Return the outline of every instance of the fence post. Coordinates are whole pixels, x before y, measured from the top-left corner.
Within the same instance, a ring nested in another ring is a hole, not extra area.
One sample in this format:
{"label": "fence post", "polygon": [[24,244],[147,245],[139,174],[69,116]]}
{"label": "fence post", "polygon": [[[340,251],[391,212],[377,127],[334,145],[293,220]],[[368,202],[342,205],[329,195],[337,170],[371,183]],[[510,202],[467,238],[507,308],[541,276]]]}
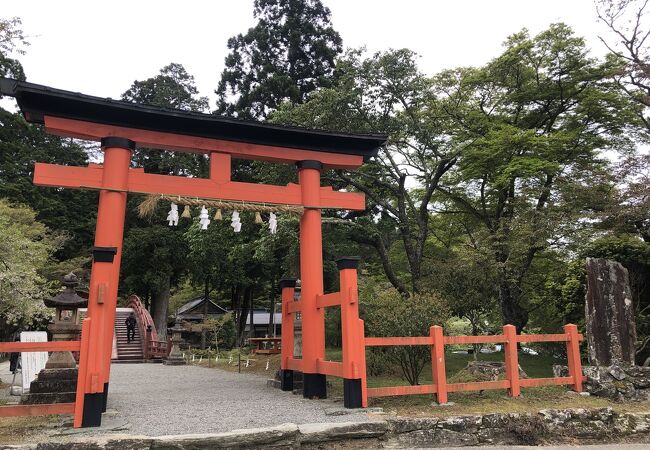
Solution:
{"label": "fence post", "polygon": [[336,260],[340,278],[341,322],[344,395],[344,407],[349,408],[361,408],[363,403],[361,369],[361,352],[365,350],[363,335],[359,333],[358,276],[357,271],[360,257],[344,257]]}
{"label": "fence post", "polygon": [[294,294],[297,279],[293,278],[282,278],[279,282],[279,286],[281,291],[282,305],[281,346],[281,368],[280,372],[281,390],[286,391],[293,391],[293,371],[288,368],[289,359],[293,359],[294,345],[294,315],[288,311],[289,303],[294,301]]}
{"label": "fence post", "polygon": [[517,397],[520,396],[519,363],[518,365],[518,352],[516,327],[512,325],[503,325],[503,333],[505,340],[505,365],[506,379],[510,382],[509,395],[513,397]]}
{"label": "fence post", "polygon": [[579,344],[579,336],[576,324],[568,324],[564,326],[564,332],[568,335],[568,339],[566,343],[567,347],[567,353],[569,376],[573,378],[574,382],[574,390],[577,392],[582,392],[582,371]]}
{"label": "fence post", "polygon": [[448,400],[447,392],[446,369],[444,349],[444,339],[442,326],[432,326],[430,329],[430,336],[432,340],[431,352],[432,372],[432,378],[433,382],[436,386],[436,397],[438,404],[445,404]]}
{"label": "fence post", "polygon": [[144,359],[150,359],[151,357],[151,351],[152,333],[152,329],[151,325],[147,325],[146,328],[145,336],[144,349]]}
{"label": "fence post", "polygon": [[91,318],[85,318],[82,322],[80,351],[79,354],[79,362],[75,402],[75,408],[73,424],[74,428],[78,428],[82,426],[85,394],[87,390],[87,377],[89,365],[90,337]]}
{"label": "fence post", "polygon": [[360,345],[359,362],[359,369],[361,377],[362,405],[363,409],[368,406],[367,388],[367,377],[366,356],[365,335],[364,320],[358,318],[359,328],[359,335],[361,339]]}

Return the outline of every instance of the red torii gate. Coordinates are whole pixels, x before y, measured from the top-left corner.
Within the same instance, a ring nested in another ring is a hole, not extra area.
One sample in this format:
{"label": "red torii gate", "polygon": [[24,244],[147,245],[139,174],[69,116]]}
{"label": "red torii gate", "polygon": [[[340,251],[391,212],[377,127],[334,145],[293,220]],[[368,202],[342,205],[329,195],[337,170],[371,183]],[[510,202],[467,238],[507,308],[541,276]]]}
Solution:
{"label": "red torii gate", "polygon": [[[106,409],[127,193],[165,194],[199,198],[245,201],[274,204],[302,205],[305,209],[300,221],[300,263],[302,286],[300,301],[290,306],[288,299],[293,297],[292,280],[283,280],[283,349],[282,368],[284,389],[290,389],[293,369],[304,372],[304,397],[323,399],[326,395],[325,374],[344,376],[346,407],[362,407],[360,369],[365,370],[362,323],[358,318],[356,275],[356,262],[352,257],[341,261],[341,292],[330,294],[323,293],[321,208],[365,210],[365,199],[362,193],[338,192],[320,185],[320,171],[324,168],[354,169],[374,155],[387,138],[382,135],[354,135],[275,126],[177,110],[170,110],[99,98],[10,79],[0,79],[0,95],[14,96],[28,122],[43,124],[48,132],[63,136],[100,141],[104,155],[103,164],[91,164],[87,167],[75,167],[36,163],[33,183],[43,186],[100,190],[87,317],[83,325],[74,426],[100,426],[102,412]],[[137,146],[210,155],[210,174],[208,179],[149,174],[138,168],[130,168],[132,152]],[[300,184],[273,186],[231,181],[231,161],[233,157],[297,165]],[[324,307],[341,305],[343,318],[342,328],[344,347],[342,363],[325,362],[324,323]],[[291,312],[302,312],[303,334],[302,360],[293,359],[293,323]],[[56,347],[49,345],[1,344],[4,348],[39,349]],[[69,407],[58,408],[48,404],[42,411],[70,411]],[[67,347],[79,347],[70,342]]]}

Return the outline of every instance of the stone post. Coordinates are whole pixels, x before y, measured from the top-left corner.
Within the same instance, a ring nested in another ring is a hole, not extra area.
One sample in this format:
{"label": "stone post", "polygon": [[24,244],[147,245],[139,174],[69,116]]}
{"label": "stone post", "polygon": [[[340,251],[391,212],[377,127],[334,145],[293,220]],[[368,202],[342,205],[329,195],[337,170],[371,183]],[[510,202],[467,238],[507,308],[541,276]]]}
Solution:
{"label": "stone post", "polygon": [[592,366],[635,365],[635,349],[636,335],[634,311],[627,270],[620,263],[600,258],[587,258],[586,328],[589,362]]}

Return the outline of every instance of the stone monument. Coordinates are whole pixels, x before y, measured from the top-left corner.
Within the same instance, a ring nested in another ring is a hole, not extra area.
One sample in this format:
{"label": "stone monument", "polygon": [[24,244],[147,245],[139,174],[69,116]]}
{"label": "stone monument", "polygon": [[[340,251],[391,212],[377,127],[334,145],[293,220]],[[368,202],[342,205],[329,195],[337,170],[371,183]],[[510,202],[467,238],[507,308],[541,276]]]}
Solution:
{"label": "stone monument", "polygon": [[634,365],[635,361],[635,354],[636,332],[634,311],[627,270],[620,263],[600,258],[587,258],[586,328],[589,362],[591,366]]}
{"label": "stone monument", "polygon": [[[30,392],[21,398],[21,403],[26,404],[58,403],[75,402],[77,374],[76,361],[70,351],[51,352],[44,369],[40,371],[36,379],[30,384]],[[78,340],[81,327],[78,322],[78,308],[87,306],[88,300],[77,295],[76,288],[79,281],[73,272],[64,277],[62,283],[65,289],[53,298],[43,300],[46,306],[56,308],[54,322],[48,326],[48,330],[52,333],[54,341]]]}
{"label": "stone monument", "polygon": [[[583,366],[583,374],[587,377],[583,387],[589,394],[617,401],[650,401],[650,367],[635,366],[635,350],[636,332],[634,311],[627,271],[620,263],[603,259],[587,258],[586,329],[588,349],[589,366]],[[568,369],[564,366],[554,366],[554,377],[568,376]]]}

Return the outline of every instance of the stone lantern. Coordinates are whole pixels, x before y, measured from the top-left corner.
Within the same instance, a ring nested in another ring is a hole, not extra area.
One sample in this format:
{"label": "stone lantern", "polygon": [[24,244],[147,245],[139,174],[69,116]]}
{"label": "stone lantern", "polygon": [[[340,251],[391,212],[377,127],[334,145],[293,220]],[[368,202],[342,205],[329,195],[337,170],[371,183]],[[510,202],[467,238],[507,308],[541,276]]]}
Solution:
{"label": "stone lantern", "polygon": [[[45,404],[74,402],[76,397],[77,369],[75,359],[70,351],[59,351],[51,353],[44,369],[39,372],[36,379],[31,382],[29,394],[24,394],[21,398],[21,404]],[[48,330],[53,334],[53,341],[62,341],[77,340],[81,327],[78,323],[78,308],[87,306],[88,300],[77,295],[75,288],[78,284],[78,278],[71,272],[63,278],[64,290],[54,297],[43,301],[46,306],[56,308],[54,322],[48,326]]]}
{"label": "stone lantern", "polygon": [[[45,299],[44,302],[46,306],[56,308],[56,312],[54,322],[48,326],[48,330],[52,333],[52,341],[63,341],[76,340],[82,327],[78,322],[78,308],[82,308],[87,307],[88,300],[77,295],[76,288],[78,285],[78,277],[73,273],[69,273],[63,279],[62,285],[66,288],[53,298]],[[76,368],[76,363],[71,351],[62,351],[60,352],[53,352],[50,356],[45,366],[46,369]]]}
{"label": "stone lantern", "polygon": [[176,323],[172,329],[171,327],[172,337],[171,344],[172,346],[168,356],[163,362],[163,364],[168,365],[184,365],[187,363],[184,359],[180,350],[180,345],[182,341],[182,337],[181,335],[183,328],[180,323]]}

